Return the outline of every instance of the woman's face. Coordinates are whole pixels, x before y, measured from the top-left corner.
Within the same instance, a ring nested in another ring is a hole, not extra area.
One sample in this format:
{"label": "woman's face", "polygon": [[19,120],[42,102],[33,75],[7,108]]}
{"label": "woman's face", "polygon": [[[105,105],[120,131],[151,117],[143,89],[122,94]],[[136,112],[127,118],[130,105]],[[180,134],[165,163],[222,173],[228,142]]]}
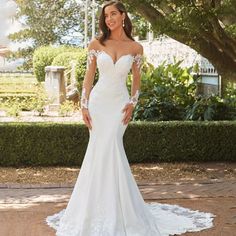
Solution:
{"label": "woman's face", "polygon": [[107,6],[104,11],[105,21],[105,22],[107,26],[111,31],[120,27],[122,27],[123,20],[125,17],[125,13],[122,13],[122,15],[114,5],[110,5],[112,6]]}

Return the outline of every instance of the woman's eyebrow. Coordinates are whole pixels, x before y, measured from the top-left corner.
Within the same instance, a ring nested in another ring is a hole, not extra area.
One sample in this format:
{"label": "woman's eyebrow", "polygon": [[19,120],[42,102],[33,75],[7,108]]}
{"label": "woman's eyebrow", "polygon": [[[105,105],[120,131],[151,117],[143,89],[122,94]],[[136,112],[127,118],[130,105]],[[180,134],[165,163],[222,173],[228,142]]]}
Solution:
{"label": "woman's eyebrow", "polygon": [[[117,10],[114,10],[109,13],[117,12]],[[106,16],[108,13],[105,13]]]}

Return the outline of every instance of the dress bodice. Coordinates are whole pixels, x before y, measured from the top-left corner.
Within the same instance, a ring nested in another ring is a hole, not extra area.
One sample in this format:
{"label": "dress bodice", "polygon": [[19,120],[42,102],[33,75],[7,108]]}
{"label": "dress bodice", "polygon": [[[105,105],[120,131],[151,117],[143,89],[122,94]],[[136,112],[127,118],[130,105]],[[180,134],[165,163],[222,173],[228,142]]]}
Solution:
{"label": "dress bodice", "polygon": [[131,54],[122,55],[115,63],[109,54],[103,51],[100,51],[97,56],[97,64],[100,76],[101,79],[110,78],[124,80],[124,82],[131,68],[134,58]]}
{"label": "dress bodice", "polygon": [[141,62],[142,56],[139,54],[135,55],[129,54],[122,55],[122,56],[118,58],[116,62],[114,62],[111,56],[106,52],[102,50],[94,50],[94,49],[89,51],[88,56],[88,63],[90,63],[93,58],[96,57],[97,61],[97,65],[99,73],[99,82],[102,82],[106,84],[110,84],[125,85],[127,76],[134,62],[139,66]]}

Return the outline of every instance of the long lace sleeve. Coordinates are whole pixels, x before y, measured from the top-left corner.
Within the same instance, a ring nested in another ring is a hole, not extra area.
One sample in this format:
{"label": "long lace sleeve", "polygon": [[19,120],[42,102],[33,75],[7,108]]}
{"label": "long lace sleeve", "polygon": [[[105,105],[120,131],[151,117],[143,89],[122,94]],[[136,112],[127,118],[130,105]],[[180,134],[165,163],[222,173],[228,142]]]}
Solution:
{"label": "long lace sleeve", "polygon": [[143,56],[142,54],[138,54],[134,56],[133,64],[132,69],[133,79],[132,83],[131,94],[129,103],[133,105],[135,107],[137,105],[140,93],[141,74],[141,70],[143,61]]}
{"label": "long lace sleeve", "polygon": [[142,54],[138,54],[134,56],[134,63],[141,74],[142,63],[143,65],[144,56]]}
{"label": "long lace sleeve", "polygon": [[96,72],[96,63],[97,51],[94,49],[89,49],[87,53],[87,62],[85,78],[84,79],[82,88],[80,104],[81,105],[81,109],[83,108],[88,109],[88,105],[89,95],[93,84],[95,72]]}
{"label": "long lace sleeve", "polygon": [[134,108],[138,102],[139,97],[140,93],[140,90],[137,89],[134,95],[130,97],[130,99],[129,103],[132,104],[133,104]]}

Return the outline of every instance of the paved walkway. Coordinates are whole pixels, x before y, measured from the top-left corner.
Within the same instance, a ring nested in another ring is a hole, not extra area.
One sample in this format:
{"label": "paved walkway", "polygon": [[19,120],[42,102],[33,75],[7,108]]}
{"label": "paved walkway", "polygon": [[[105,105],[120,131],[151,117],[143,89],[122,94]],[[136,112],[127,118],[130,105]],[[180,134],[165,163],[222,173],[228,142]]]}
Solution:
{"label": "paved walkway", "polygon": [[[66,184],[35,185],[27,184],[0,184],[0,236],[52,236],[56,233],[44,223],[46,215],[51,215],[59,211],[65,207],[68,201],[74,185]],[[214,222],[214,228],[196,233],[187,233],[183,236],[236,236],[236,180],[222,181],[212,181],[191,182],[161,183],[145,183],[137,182],[145,201],[157,201],[161,203],[178,204],[185,207],[202,211],[210,212],[216,215]]]}

